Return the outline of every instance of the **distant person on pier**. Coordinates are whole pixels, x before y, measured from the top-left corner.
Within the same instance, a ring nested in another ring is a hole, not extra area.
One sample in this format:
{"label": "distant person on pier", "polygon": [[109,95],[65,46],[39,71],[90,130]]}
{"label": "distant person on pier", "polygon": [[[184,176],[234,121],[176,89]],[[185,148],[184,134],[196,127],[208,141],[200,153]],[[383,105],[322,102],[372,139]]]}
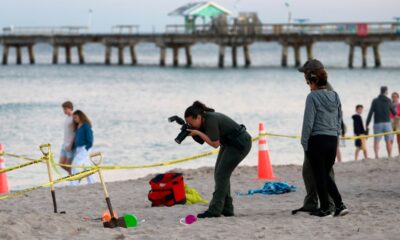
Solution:
{"label": "distant person on pier", "polygon": [[[92,125],[90,121],[86,115],[80,110],[76,110],[73,114],[73,118],[75,125],[76,130],[74,146],[75,151],[75,155],[72,162],[72,165],[85,166],[90,166],[89,154],[93,145],[93,136]],[[85,170],[81,168],[71,168],[71,174],[76,174]],[[94,183],[93,175],[87,177],[88,184]],[[71,181],[70,186],[74,186],[79,184],[80,180]]]}
{"label": "distant person on pier", "polygon": [[[354,135],[357,136],[367,135],[367,131],[365,130],[363,120],[361,115],[363,111],[363,105],[357,105],[356,108],[356,112],[357,113],[352,116],[353,122]],[[364,156],[364,160],[368,158],[366,144],[366,138],[362,138],[360,139],[356,139],[355,141],[355,145],[356,149],[355,150],[355,160],[358,160],[358,156],[360,151],[362,150]]]}
{"label": "distant person on pier", "polygon": [[[391,113],[390,116],[392,123],[393,132],[394,131],[400,131],[400,106],[399,95],[397,92],[393,92],[391,98],[392,96],[392,98],[393,107],[396,109],[397,115],[395,115]],[[396,135],[398,147],[398,152],[400,156],[400,133],[396,134]]]}
{"label": "distant person on pier", "polygon": [[[390,117],[390,112],[394,115],[397,114],[390,99],[387,97],[388,93],[388,89],[386,86],[382,86],[380,90],[380,95],[372,101],[371,105],[367,119],[366,125],[367,129],[372,119],[372,116],[374,116],[374,124],[373,126],[374,134],[378,134],[382,133],[391,132],[393,131],[391,122]],[[391,158],[392,156],[392,150],[393,134],[387,134],[389,135],[384,135],[388,157]],[[383,136],[374,137],[374,146],[375,158],[379,158],[379,144]]]}
{"label": "distant person on pier", "polygon": [[[72,162],[73,156],[73,146],[75,135],[75,127],[73,121],[72,114],[73,116],[73,106],[72,102],[68,101],[67,101],[62,104],[63,111],[66,116],[67,116],[65,120],[64,121],[64,140],[61,149],[59,164],[69,164]],[[70,174],[71,174],[71,169],[67,167],[63,166],[61,167]]]}

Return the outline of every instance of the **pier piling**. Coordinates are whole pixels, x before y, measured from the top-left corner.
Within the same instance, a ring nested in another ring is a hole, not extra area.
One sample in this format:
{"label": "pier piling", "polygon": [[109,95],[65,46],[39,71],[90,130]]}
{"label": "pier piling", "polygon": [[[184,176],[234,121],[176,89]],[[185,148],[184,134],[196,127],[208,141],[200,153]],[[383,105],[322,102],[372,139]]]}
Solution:
{"label": "pier piling", "polygon": [[375,67],[377,68],[381,67],[381,61],[379,49],[379,45],[378,44],[374,44],[376,45],[373,45],[373,50],[375,62]]}
{"label": "pier piling", "polygon": [[173,47],[173,66],[175,67],[179,66],[179,48],[177,47]]}
{"label": "pier piling", "polygon": [[294,46],[295,63],[295,67],[299,67],[301,65],[300,52],[300,46],[296,46],[298,45]]}
{"label": "pier piling", "polygon": [[8,59],[9,47],[8,45],[4,45],[3,50],[3,56],[2,63],[3,65],[7,65],[8,63]]}
{"label": "pier piling", "polygon": [[190,46],[186,46],[185,49],[186,56],[187,66],[188,67],[192,66],[192,57],[191,48]]}
{"label": "pier piling", "polygon": [[67,45],[66,47],[65,45],[65,50],[66,64],[71,64],[72,60],[71,62],[71,46]]}
{"label": "pier piling", "polygon": [[54,64],[58,64],[58,57],[59,47],[57,46],[53,46],[53,52],[52,63]]}
{"label": "pier piling", "polygon": [[243,48],[244,54],[245,66],[248,67],[251,65],[251,61],[250,54],[249,46],[248,45],[244,45]]}
{"label": "pier piling", "polygon": [[123,65],[124,63],[124,48],[123,46],[119,46],[118,49],[118,63],[119,65]]}
{"label": "pier piling", "polygon": [[348,66],[349,68],[353,68],[354,56],[354,51],[355,47],[354,44],[350,44],[349,47],[350,45],[349,53],[348,62]]}
{"label": "pier piling", "polygon": [[363,45],[361,46],[362,52],[362,66],[363,68],[367,68],[367,45]]}
{"label": "pier piling", "polygon": [[313,47],[312,44],[308,44],[306,45],[307,57],[309,59],[313,59],[314,57],[313,51]]}
{"label": "pier piling", "polygon": [[111,46],[107,45],[106,44],[105,57],[105,63],[106,65],[110,65],[111,63],[111,56],[112,50]]}
{"label": "pier piling", "polygon": [[235,69],[237,66],[237,48],[236,46],[232,46],[232,65]]}
{"label": "pier piling", "polygon": [[83,47],[82,45],[78,45],[77,48],[78,56],[79,60],[79,64],[83,64],[85,63],[84,58]]}
{"label": "pier piling", "polygon": [[160,47],[160,66],[165,66],[166,64],[166,48],[164,47]]}
{"label": "pier piling", "polygon": [[16,46],[16,64],[20,65],[21,63],[22,65],[22,57],[21,46]]}
{"label": "pier piling", "polygon": [[29,60],[30,64],[35,64],[35,58],[34,54],[33,45],[29,45],[28,48]]}
{"label": "pier piling", "polygon": [[220,44],[219,53],[219,57],[218,64],[219,68],[224,68],[225,51],[225,46],[221,45]]}
{"label": "pier piling", "polygon": [[283,46],[282,44],[282,49],[281,64],[282,67],[287,67],[288,65],[288,45],[284,44]]}
{"label": "pier piling", "polygon": [[133,45],[129,46],[131,58],[131,63],[132,65],[136,65],[137,63],[137,57],[135,47],[136,46]]}

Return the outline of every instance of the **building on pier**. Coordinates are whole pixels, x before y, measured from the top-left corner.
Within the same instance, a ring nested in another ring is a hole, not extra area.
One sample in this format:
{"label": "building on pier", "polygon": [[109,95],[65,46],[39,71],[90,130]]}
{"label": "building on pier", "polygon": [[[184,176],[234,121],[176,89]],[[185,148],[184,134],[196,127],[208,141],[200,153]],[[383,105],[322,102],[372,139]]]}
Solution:
{"label": "building on pier", "polygon": [[217,22],[217,24],[220,22],[224,22],[224,18],[226,24],[226,17],[232,13],[223,7],[214,2],[197,2],[195,3],[189,3],[185,5],[180,7],[168,14],[170,16],[184,16],[184,23],[186,30],[186,32],[191,33],[196,31],[196,20],[200,18],[202,19],[201,25],[204,25],[208,23],[213,23]]}

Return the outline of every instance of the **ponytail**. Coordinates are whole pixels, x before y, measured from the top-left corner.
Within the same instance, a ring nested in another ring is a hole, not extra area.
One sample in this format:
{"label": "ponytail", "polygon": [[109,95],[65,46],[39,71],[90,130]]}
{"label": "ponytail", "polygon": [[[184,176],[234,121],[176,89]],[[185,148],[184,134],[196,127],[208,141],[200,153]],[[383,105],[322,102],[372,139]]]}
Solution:
{"label": "ponytail", "polygon": [[204,104],[199,101],[195,101],[191,106],[186,109],[184,116],[185,118],[191,116],[192,118],[196,118],[198,115],[202,115],[206,112],[215,112],[215,110],[211,108],[208,107]]}

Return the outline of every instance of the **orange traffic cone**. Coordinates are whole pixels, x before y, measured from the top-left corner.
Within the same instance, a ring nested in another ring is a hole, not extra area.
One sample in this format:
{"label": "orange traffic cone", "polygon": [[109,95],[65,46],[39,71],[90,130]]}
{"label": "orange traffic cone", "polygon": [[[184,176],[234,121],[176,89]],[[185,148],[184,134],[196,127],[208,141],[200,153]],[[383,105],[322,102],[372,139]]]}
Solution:
{"label": "orange traffic cone", "polygon": [[[0,194],[7,193],[9,192],[7,176],[6,173],[0,173]],[[0,156],[0,170],[3,169],[5,169],[5,160],[1,154]],[[0,144],[0,153],[3,153],[3,146],[4,145]]]}
{"label": "orange traffic cone", "polygon": [[274,176],[272,166],[270,160],[269,152],[268,147],[267,140],[265,136],[260,136],[265,133],[265,131],[264,126],[262,122],[260,122],[259,125],[259,134],[260,132],[259,142],[258,163],[258,179],[267,180],[273,180],[277,178],[278,177]]}

